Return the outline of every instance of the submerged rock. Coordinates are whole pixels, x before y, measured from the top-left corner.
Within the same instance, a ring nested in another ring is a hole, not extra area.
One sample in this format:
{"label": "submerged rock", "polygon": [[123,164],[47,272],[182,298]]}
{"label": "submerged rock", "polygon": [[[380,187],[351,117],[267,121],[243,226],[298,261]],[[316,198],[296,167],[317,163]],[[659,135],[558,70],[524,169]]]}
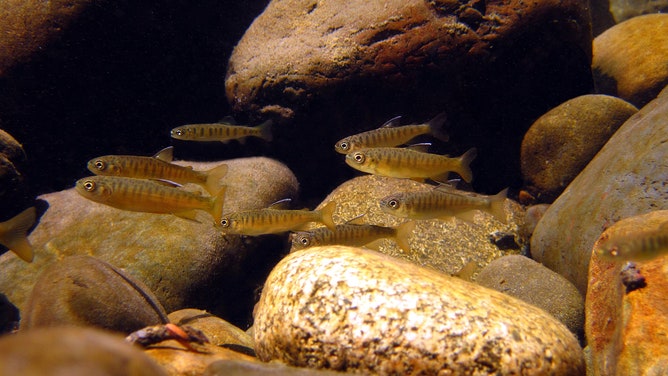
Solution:
{"label": "submerged rock", "polygon": [[209,365],[202,376],[242,376],[261,375],[284,376],[340,376],[344,373],[324,370],[318,370],[293,367],[278,363],[267,363],[256,361],[222,360]]}
{"label": "submerged rock", "polygon": [[638,107],[642,107],[657,96],[662,89],[668,84],[668,14],[650,14],[629,19],[609,29],[594,39],[592,68],[596,86],[598,92],[617,96],[632,103]]}
{"label": "submerged rock", "polygon": [[518,255],[508,255],[493,261],[480,272],[474,281],[482,286],[502,292],[536,306],[551,314],[569,328],[574,334],[583,340],[584,334],[584,299],[575,286],[563,277],[540,264],[526,257]]}
{"label": "submerged rock", "polygon": [[254,346],[252,338],[242,330],[226,321],[221,318],[217,317],[206,311],[195,309],[183,309],[170,313],[168,316],[171,322],[179,325],[186,325],[202,331],[204,334],[213,345],[231,348],[248,352],[252,352]]}
{"label": "submerged rock", "polygon": [[572,281],[581,293],[585,295],[587,288],[587,274],[592,247],[602,230],[620,219],[654,210],[668,209],[668,166],[665,162],[668,158],[668,104],[668,90],[664,90],[660,96],[626,121],[585,168],[548,209],[535,228],[531,241],[531,257]]}
{"label": "submerged rock", "polygon": [[590,266],[586,306],[586,335],[592,358],[593,375],[662,375],[668,373],[668,356],[665,350],[668,346],[668,339],[665,334],[668,330],[668,271],[666,267],[668,257],[665,253],[646,261],[637,261],[631,265],[622,260],[616,261],[602,258],[597,254],[605,238],[621,234],[627,235],[655,230],[668,223],[668,209],[625,218],[608,228],[594,244]]}
{"label": "submerged rock", "polygon": [[255,313],[255,335],[257,356],[266,361],[276,359],[292,365],[376,374],[453,374],[506,375],[514,374],[537,375],[581,375],[585,373],[582,352],[575,337],[565,326],[546,312],[512,297],[378,252],[339,246],[312,248],[290,254],[277,265],[268,277]]}
{"label": "submerged rock", "polygon": [[[42,196],[50,206],[29,238],[35,249],[34,263],[26,263],[12,254],[0,255],[0,290],[21,309],[25,309],[27,298],[38,276],[45,267],[55,261],[71,255],[89,254],[107,262],[146,284],[155,294],[168,312],[187,307],[196,306],[221,314],[245,315],[252,310],[252,292],[261,277],[254,274],[255,270],[263,270],[263,263],[276,256],[258,251],[252,253],[268,240],[250,239],[244,241],[238,236],[223,236],[212,224],[211,216],[201,213],[203,224],[171,215],[134,212],[121,210],[86,200],[71,189]],[[298,184],[295,177],[285,165],[267,158],[249,158],[226,161],[230,170],[220,183],[229,185],[223,210],[250,209],[268,205],[280,199],[297,196]],[[219,163],[189,163],[197,169],[210,169]],[[245,264],[251,261],[253,269],[250,273]],[[200,186],[189,186],[199,190]],[[228,304],[231,299],[235,305]]]}
{"label": "submerged rock", "polygon": [[604,95],[584,95],[567,101],[551,110],[535,121],[524,137],[521,148],[521,167],[526,190],[541,202],[552,202],[581,171],[621,125],[632,115],[638,111],[634,106],[618,98]]}
{"label": "submerged rock", "polygon": [[78,255],[66,257],[49,265],[38,278],[22,314],[21,330],[43,327],[66,326],[93,326],[112,331],[128,334],[144,327],[167,322],[167,314],[153,293],[141,282],[134,279],[108,263],[91,256]]}
{"label": "submerged rock", "polygon": [[[477,211],[472,222],[453,217],[417,221],[415,228],[408,239],[411,251],[403,251],[393,239],[382,240],[378,248],[380,252],[408,260],[418,265],[431,267],[447,274],[455,274],[468,264],[473,263],[479,268],[483,267],[493,260],[504,255],[521,253],[529,238],[522,237],[519,230],[524,217],[523,209],[514,201],[507,199],[505,205],[507,224],[502,223],[490,214],[482,211]],[[408,220],[381,211],[379,203],[386,196],[401,192],[413,192],[435,189],[434,185],[420,183],[410,180],[367,175],[347,181],[332,191],[318,207],[320,208],[332,201],[338,204],[333,218],[338,225],[357,218],[367,224],[395,227]],[[510,247],[505,247],[493,242],[494,237],[501,233],[513,241]],[[462,194],[476,195],[470,192],[456,191]]]}
{"label": "submerged rock", "polygon": [[0,375],[72,375],[77,376],[90,375],[113,376],[157,376],[168,375],[165,371],[141,351],[141,349],[125,342],[122,337],[89,328],[66,327],[68,328],[40,328],[0,338]]}

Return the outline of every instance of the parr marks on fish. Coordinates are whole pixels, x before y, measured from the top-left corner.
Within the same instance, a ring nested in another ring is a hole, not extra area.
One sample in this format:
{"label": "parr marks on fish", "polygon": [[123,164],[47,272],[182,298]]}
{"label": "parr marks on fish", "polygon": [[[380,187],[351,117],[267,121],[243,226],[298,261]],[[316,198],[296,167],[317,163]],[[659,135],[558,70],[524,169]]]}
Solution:
{"label": "parr marks on fish", "polygon": [[222,232],[226,234],[256,235],[280,233],[299,229],[310,222],[319,222],[324,224],[331,229],[335,228],[332,216],[336,206],[336,202],[330,202],[319,210],[295,210],[273,209],[269,208],[237,212],[224,216],[219,223]]}
{"label": "parr marks on fish", "polygon": [[309,231],[296,232],[292,237],[292,250],[297,250],[304,249],[309,247],[335,244],[361,247],[366,246],[375,247],[371,245],[381,239],[390,238],[394,239],[400,247],[407,252],[410,250],[408,240],[415,227],[415,221],[409,221],[395,228],[366,224],[349,224],[337,225],[334,230],[324,227]]}
{"label": "parr marks on fish", "polygon": [[507,188],[492,196],[477,195],[473,196],[439,188],[425,191],[396,193],[381,199],[380,204],[381,210],[395,216],[414,219],[426,219],[455,217],[472,222],[475,211],[480,210],[486,212],[505,224],[507,220],[505,209],[505,203],[507,195]]}
{"label": "parr marks on fish", "polygon": [[668,252],[668,222],[663,222],[657,229],[644,231],[613,234],[605,233],[600,241],[596,250],[599,256],[612,260],[627,261],[644,261],[652,259]]}
{"label": "parr marks on fish", "polygon": [[207,196],[173,187],[151,180],[122,177],[106,176],[90,176],[77,181],[75,188],[79,194],[90,200],[124,210],[154,213],[171,213],[184,218],[195,219],[195,210],[204,210],[213,216],[216,223],[220,220],[226,188],[224,185],[215,196]]}
{"label": "parr marks on fish", "polygon": [[467,182],[471,182],[473,177],[470,165],[477,153],[475,148],[470,149],[460,157],[454,158],[436,154],[426,153],[404,148],[367,148],[346,155],[346,164],[360,171],[377,175],[390,177],[420,179],[429,178],[436,181],[446,181],[449,172],[456,172]]}
{"label": "parr marks on fish", "polygon": [[220,188],[220,179],[226,175],[228,168],[224,163],[207,171],[197,171],[189,167],[181,166],[171,163],[173,148],[169,147],[162,150],[152,157],[124,155],[107,155],[91,159],[87,165],[88,169],[98,175],[163,180],[181,184],[192,183],[198,184],[205,188],[210,194],[216,194]]}
{"label": "parr marks on fish", "polygon": [[401,126],[399,124],[400,117],[396,117],[391,119],[382,126],[380,128],[349,136],[338,141],[335,145],[335,150],[342,154],[347,154],[364,148],[381,147],[391,147],[404,144],[416,137],[425,134],[430,134],[443,141],[449,141],[449,136],[444,130],[444,124],[447,118],[445,113],[441,113],[426,123]]}
{"label": "parr marks on fish", "polygon": [[18,257],[27,262],[32,262],[34,256],[32,247],[27,237],[28,230],[32,227],[36,219],[36,211],[35,207],[30,207],[8,220],[0,223],[0,243],[16,254]]}
{"label": "parr marks on fish", "polygon": [[268,141],[272,141],[272,120],[268,120],[263,123],[255,127],[236,125],[224,123],[191,124],[173,128],[170,133],[172,138],[181,140],[194,141],[214,141],[227,142],[231,140],[238,140],[242,143],[246,137],[257,137]]}

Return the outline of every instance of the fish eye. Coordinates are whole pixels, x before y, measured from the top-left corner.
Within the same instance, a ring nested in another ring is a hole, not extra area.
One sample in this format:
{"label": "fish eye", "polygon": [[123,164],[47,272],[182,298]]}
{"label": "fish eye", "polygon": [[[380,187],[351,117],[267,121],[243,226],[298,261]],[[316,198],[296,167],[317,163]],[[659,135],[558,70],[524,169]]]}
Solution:
{"label": "fish eye", "polygon": [[90,180],[83,182],[83,186],[86,191],[91,192],[95,190],[96,186],[95,182]]}
{"label": "fish eye", "polygon": [[99,170],[104,170],[106,168],[106,164],[101,160],[96,160],[94,164],[95,168]]}
{"label": "fish eye", "polygon": [[392,199],[388,201],[387,205],[392,208],[395,209],[399,207],[399,201],[395,199]]}
{"label": "fish eye", "polygon": [[339,144],[339,145],[342,150],[348,150],[350,146],[348,143],[349,142],[344,141]]}
{"label": "fish eye", "polygon": [[617,246],[613,246],[610,250],[610,254],[613,256],[618,256],[619,254],[619,250]]}
{"label": "fish eye", "polygon": [[308,237],[304,236],[303,236],[301,237],[300,237],[299,241],[302,245],[307,246],[310,244],[310,239]]}
{"label": "fish eye", "polygon": [[175,129],[177,130],[173,130],[172,133],[178,136],[182,136],[184,132],[183,131],[182,129]]}
{"label": "fish eye", "polygon": [[353,159],[358,163],[363,163],[365,159],[365,157],[363,153],[358,152],[353,155]]}
{"label": "fish eye", "polygon": [[230,223],[229,219],[223,218],[225,219],[221,219],[220,224],[223,227],[229,227]]}

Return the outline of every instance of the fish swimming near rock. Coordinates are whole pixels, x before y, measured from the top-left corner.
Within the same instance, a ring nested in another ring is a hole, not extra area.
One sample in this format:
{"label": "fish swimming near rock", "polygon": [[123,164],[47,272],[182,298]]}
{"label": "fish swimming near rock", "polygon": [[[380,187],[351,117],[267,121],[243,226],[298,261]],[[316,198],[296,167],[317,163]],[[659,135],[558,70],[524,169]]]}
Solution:
{"label": "fish swimming near rock", "polygon": [[257,235],[280,233],[299,229],[310,222],[319,222],[324,224],[333,231],[336,227],[333,221],[332,216],[336,206],[336,202],[330,202],[321,209],[317,210],[295,210],[266,208],[257,210],[251,210],[232,213],[223,217],[219,223],[220,228],[224,234]]}
{"label": "fish swimming near rock", "polygon": [[111,176],[91,176],[77,180],[75,187],[78,193],[87,199],[123,210],[153,213],[168,214],[170,213],[186,219],[196,220],[196,210],[204,210],[213,216],[215,223],[219,223],[222,213],[226,186],[223,186],[215,196],[206,196],[174,187],[152,180]]}
{"label": "fish swimming near rock", "polygon": [[663,222],[658,229],[647,231],[631,232],[620,234],[606,234],[596,249],[599,256],[612,260],[625,261],[646,261],[662,255],[668,253],[668,222]]}
{"label": "fish swimming near rock", "polygon": [[303,231],[297,232],[292,235],[292,250],[299,250],[314,246],[329,245],[343,245],[359,247],[365,247],[375,249],[377,241],[391,237],[404,251],[409,252],[410,248],[408,240],[415,227],[415,221],[408,221],[396,227],[388,227],[366,224],[347,224],[337,225],[334,231],[326,227],[319,228],[309,231]]}
{"label": "fish swimming near rock", "polygon": [[228,167],[225,163],[205,171],[197,171],[190,167],[181,166],[171,163],[173,159],[173,147],[167,147],[152,157],[121,155],[108,155],[91,159],[87,164],[88,169],[96,175],[151,179],[169,181],[181,184],[190,183],[198,184],[205,188],[212,195],[217,193],[220,188],[220,181],[227,173]]}
{"label": "fish swimming near rock", "polygon": [[507,196],[507,188],[492,196],[471,196],[458,193],[454,190],[436,189],[414,192],[403,192],[390,195],[380,200],[380,207],[382,211],[398,217],[414,219],[426,219],[456,217],[471,222],[476,211],[480,210],[492,215],[499,221],[506,224],[507,220],[505,209],[505,203]]}
{"label": "fish swimming near rock", "polygon": [[31,226],[35,223],[36,217],[36,211],[35,207],[30,207],[7,221],[0,223],[0,244],[4,245],[11,251],[15,253],[18,257],[27,262],[32,262],[34,255],[32,247],[27,238],[27,233]]}
{"label": "fish swimming near rock", "polygon": [[257,126],[253,127],[224,123],[189,124],[174,128],[170,132],[172,138],[180,140],[193,141],[218,141],[226,143],[231,140],[237,140],[243,143],[247,137],[256,137],[261,138],[267,141],[272,141],[272,127],[273,123],[272,120],[268,120]]}
{"label": "fish swimming near rock", "polygon": [[460,157],[452,158],[441,155],[422,152],[406,148],[386,148],[382,147],[362,149],[346,155],[346,164],[360,171],[382,176],[423,180],[427,178],[437,181],[447,181],[449,171],[460,175],[465,182],[472,182],[473,175],[469,165],[477,155],[476,148],[471,148]]}
{"label": "fish swimming near rock", "polygon": [[447,117],[445,113],[440,113],[427,123],[407,125],[403,126],[397,125],[401,117],[396,117],[391,119],[379,128],[346,137],[338,141],[335,145],[335,149],[338,153],[347,154],[364,148],[379,147],[391,147],[404,144],[417,136],[425,134],[430,134],[443,141],[448,141],[449,137],[443,128]]}

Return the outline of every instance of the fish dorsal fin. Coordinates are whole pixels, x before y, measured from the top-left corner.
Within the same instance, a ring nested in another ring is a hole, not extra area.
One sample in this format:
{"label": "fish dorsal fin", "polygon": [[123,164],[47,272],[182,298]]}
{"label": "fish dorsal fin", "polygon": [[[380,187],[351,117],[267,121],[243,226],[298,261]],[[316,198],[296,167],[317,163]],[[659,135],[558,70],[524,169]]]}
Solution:
{"label": "fish dorsal fin", "polygon": [[156,154],[152,157],[165,162],[172,162],[173,160],[173,151],[174,147],[173,146],[169,146],[165,148],[164,148],[156,153]]}
{"label": "fish dorsal fin", "polygon": [[420,152],[427,153],[429,148],[431,145],[431,143],[419,143],[415,144],[407,145],[406,148],[411,150]]}
{"label": "fish dorsal fin", "polygon": [[396,127],[400,125],[401,116],[397,116],[393,118],[392,118],[384,123],[380,128],[392,127]]}
{"label": "fish dorsal fin", "polygon": [[158,184],[168,187],[172,187],[173,188],[178,187],[182,187],[182,185],[175,182],[169,180],[159,179],[154,179],[156,180],[151,180]]}
{"label": "fish dorsal fin", "polygon": [[369,212],[368,211],[364,213],[352,218],[344,223],[347,225],[349,224],[356,225],[362,225],[367,223],[363,220],[365,215]]}
{"label": "fish dorsal fin", "polygon": [[447,193],[457,193],[457,187],[456,189],[457,184],[462,180],[460,179],[450,179],[444,182],[439,182],[439,184],[435,186],[434,186],[433,190],[435,191]]}
{"label": "fish dorsal fin", "polygon": [[237,123],[235,119],[231,116],[229,114],[218,121],[218,123],[223,124],[236,125]]}
{"label": "fish dorsal fin", "polygon": [[274,209],[285,209],[289,204],[292,200],[291,198],[285,198],[280,200],[279,200],[269,205],[267,208]]}

